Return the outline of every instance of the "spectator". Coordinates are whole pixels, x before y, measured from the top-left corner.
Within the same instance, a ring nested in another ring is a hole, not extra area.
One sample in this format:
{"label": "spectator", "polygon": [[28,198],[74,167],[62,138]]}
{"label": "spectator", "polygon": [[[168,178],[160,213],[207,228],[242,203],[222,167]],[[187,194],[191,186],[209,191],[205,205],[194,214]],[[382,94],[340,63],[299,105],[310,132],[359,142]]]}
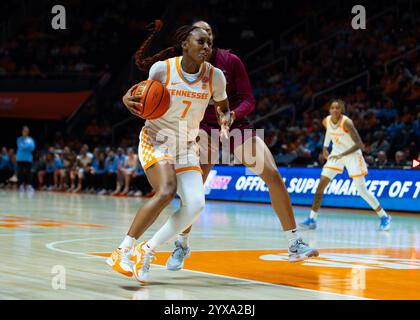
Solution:
{"label": "spectator", "polygon": [[375,165],[381,168],[382,167],[386,167],[390,165],[390,163],[388,161],[386,152],[382,151],[379,151],[377,155],[376,162],[375,160]]}
{"label": "spectator", "polygon": [[40,161],[38,168],[38,174],[39,188],[42,190],[58,190],[59,188],[60,174],[63,167],[62,161],[59,155],[55,155],[54,148],[51,147],[46,155]]}
{"label": "spectator", "polygon": [[17,164],[17,171],[19,187],[19,192],[24,192],[26,187],[27,191],[33,192],[34,190],[31,184],[31,168],[33,160],[33,156],[32,154],[35,148],[35,143],[33,139],[29,135],[29,127],[24,126],[22,130],[22,136],[17,139],[17,152],[16,156]]}
{"label": "spectator", "polygon": [[132,178],[134,177],[138,162],[138,160],[137,156],[132,148],[128,148],[127,151],[127,156],[125,160],[121,169],[121,173],[123,174],[124,178],[124,190],[122,191],[122,195],[127,195],[130,191],[130,186]]}
{"label": "spectator", "polygon": [[93,159],[91,168],[90,169],[90,173],[92,177],[92,184],[94,191],[99,192],[97,193],[103,194],[105,190],[105,180],[106,170],[105,153],[101,152],[95,155]]}
{"label": "spectator", "polygon": [[[93,156],[92,154],[88,152],[89,149],[87,145],[83,145],[79,154],[76,159],[76,165],[71,172],[71,175],[70,175],[72,187],[70,191],[76,193],[81,192],[83,187],[83,183],[85,182],[85,187],[87,187],[86,180],[89,179],[90,172],[90,168]],[[76,177],[78,182],[76,189],[74,188]]]}
{"label": "spectator", "polygon": [[127,156],[125,154],[124,148],[120,147],[117,149],[118,163],[120,164],[118,164],[116,188],[112,195],[116,195],[120,193],[123,185],[124,183],[124,176],[121,170],[122,170],[123,165],[125,162]]}
{"label": "spectator", "polygon": [[105,160],[105,186],[104,190],[101,191],[100,194],[105,194],[114,190],[115,189],[116,181],[116,177],[118,169],[119,160],[117,156],[115,155],[114,151],[110,150],[108,153],[108,155]]}
{"label": "spectator", "polygon": [[390,148],[390,143],[385,139],[385,135],[383,131],[380,131],[376,133],[376,140],[371,146],[370,152],[373,157],[376,157],[379,151],[381,151],[388,152]]}
{"label": "spectator", "polygon": [[0,158],[0,186],[3,186],[6,181],[13,176],[13,170],[12,166],[6,147],[3,147],[1,151]]}
{"label": "spectator", "polygon": [[397,151],[395,154],[395,161],[393,165],[395,167],[403,167],[408,166],[411,164],[407,161],[405,153],[402,151]]}
{"label": "spectator", "polygon": [[70,179],[70,173],[76,162],[76,156],[74,152],[67,146],[65,146],[61,157],[62,159],[63,166],[60,170],[60,174],[59,185],[58,190],[64,191],[69,187],[68,182]]}

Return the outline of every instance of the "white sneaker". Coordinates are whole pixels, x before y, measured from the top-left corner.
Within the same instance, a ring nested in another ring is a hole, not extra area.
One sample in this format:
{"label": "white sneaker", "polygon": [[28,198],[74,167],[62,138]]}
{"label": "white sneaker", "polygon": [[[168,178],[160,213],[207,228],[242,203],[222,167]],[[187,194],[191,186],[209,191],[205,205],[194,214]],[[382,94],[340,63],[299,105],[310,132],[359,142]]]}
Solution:
{"label": "white sneaker", "polygon": [[144,250],[143,247],[146,243],[146,241],[138,244],[134,246],[132,254],[131,259],[134,263],[133,273],[136,279],[142,284],[146,284],[149,276],[150,264],[153,259],[155,259],[155,252],[152,250]]}
{"label": "white sneaker", "polygon": [[127,247],[127,249],[117,248],[106,261],[108,265],[109,265],[116,271],[126,276],[131,277],[133,274],[133,264],[130,260],[130,251]]}
{"label": "white sneaker", "polygon": [[310,258],[311,257],[315,257],[319,256],[319,254],[318,250],[310,247],[305,243],[303,242],[302,238],[299,237],[293,244],[289,246],[288,250],[289,254],[289,261],[291,262],[295,262],[305,260]]}

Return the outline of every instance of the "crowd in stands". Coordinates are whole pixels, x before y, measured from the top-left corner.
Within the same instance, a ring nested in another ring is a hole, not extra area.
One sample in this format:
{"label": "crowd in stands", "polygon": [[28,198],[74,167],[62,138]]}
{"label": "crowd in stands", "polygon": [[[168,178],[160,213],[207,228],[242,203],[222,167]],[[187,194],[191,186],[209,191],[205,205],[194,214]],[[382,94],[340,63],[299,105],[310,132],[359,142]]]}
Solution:
{"label": "crowd in stands", "polygon": [[151,0],[147,1],[133,2],[122,0],[117,2],[105,1],[84,5],[79,0],[67,1],[63,3],[66,13],[66,30],[54,30],[51,26],[52,14],[48,15],[52,7],[58,3],[44,0],[35,8],[30,8],[33,12],[20,26],[18,35],[10,38],[0,46],[0,76],[4,78],[37,78],[41,79],[60,78],[70,75],[76,75],[80,77],[103,73],[111,70],[118,70],[130,56],[130,51],[134,50],[137,43],[131,39],[141,39],[144,35],[144,28],[152,18],[148,15],[154,13],[147,7],[153,4]]}
{"label": "crowd in stands", "polygon": [[[62,191],[76,193],[95,193],[103,195],[147,196],[152,191],[147,178],[138,160],[135,149],[129,148],[125,149],[120,147],[115,150],[109,147],[102,149],[96,147],[90,153],[88,145],[82,145],[78,152],[68,146],[61,148],[58,144],[54,147],[46,146],[41,150],[35,152],[31,170],[31,183],[37,190]],[[0,187],[12,187],[17,180],[16,173],[16,157],[14,149],[8,149],[3,146],[0,161]]]}

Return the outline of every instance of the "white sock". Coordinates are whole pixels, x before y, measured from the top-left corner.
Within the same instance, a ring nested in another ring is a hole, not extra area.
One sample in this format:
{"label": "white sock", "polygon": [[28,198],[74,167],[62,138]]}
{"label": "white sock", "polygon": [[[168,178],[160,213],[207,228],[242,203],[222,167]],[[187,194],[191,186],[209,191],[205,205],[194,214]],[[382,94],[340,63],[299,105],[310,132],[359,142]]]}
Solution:
{"label": "white sock", "polygon": [[382,217],[387,216],[387,214],[382,207],[381,209],[378,213],[377,211],[378,216],[382,218]]}
{"label": "white sock", "polygon": [[126,249],[126,248],[130,249],[132,248],[135,241],[135,238],[132,237],[127,235],[124,239],[120,246],[118,247],[121,248]]}
{"label": "white sock", "polygon": [[288,245],[291,246],[299,237],[297,230],[298,229],[292,229],[284,232],[288,241]]}
{"label": "white sock", "polygon": [[186,248],[189,247],[189,233],[182,233],[177,235],[177,239],[180,243],[181,242],[182,247]]}
{"label": "white sock", "polygon": [[318,213],[312,210],[310,212],[310,218],[315,219],[313,220],[317,219]]}

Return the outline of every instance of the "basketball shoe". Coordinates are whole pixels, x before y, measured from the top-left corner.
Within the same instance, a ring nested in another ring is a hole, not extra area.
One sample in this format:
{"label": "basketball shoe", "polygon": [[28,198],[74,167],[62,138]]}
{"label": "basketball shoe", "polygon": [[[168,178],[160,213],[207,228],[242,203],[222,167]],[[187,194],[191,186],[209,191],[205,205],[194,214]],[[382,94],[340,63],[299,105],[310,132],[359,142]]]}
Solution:
{"label": "basketball shoe", "polygon": [[166,265],[168,270],[173,271],[177,271],[183,268],[184,264],[184,260],[190,255],[190,247],[188,246],[184,248],[181,243],[180,241],[176,240],[175,243],[175,248],[173,252],[169,258],[168,259]]}
{"label": "basketball shoe", "polygon": [[131,277],[133,276],[133,264],[130,260],[130,249],[128,248],[117,248],[106,261],[108,265],[109,265],[116,271],[126,276]]}
{"label": "basketball shoe", "polygon": [[304,230],[315,230],[317,227],[317,223],[315,219],[309,217],[305,220],[303,222],[299,223],[299,229]]}
{"label": "basketball shoe", "polygon": [[153,259],[155,259],[155,252],[151,249],[149,250],[144,248],[146,245],[146,241],[138,244],[134,246],[130,259],[134,262],[133,273],[136,279],[142,284],[146,284],[149,276],[150,264]]}
{"label": "basketball shoe", "polygon": [[309,245],[303,242],[302,238],[298,237],[291,245],[290,244],[288,249],[289,257],[289,261],[291,262],[295,262],[305,260],[311,257],[315,257],[319,256],[319,254],[318,250],[313,248],[309,247]]}
{"label": "basketball shoe", "polygon": [[386,231],[390,230],[391,224],[391,220],[392,220],[391,216],[387,215],[380,218],[380,225],[379,229],[382,231]]}

